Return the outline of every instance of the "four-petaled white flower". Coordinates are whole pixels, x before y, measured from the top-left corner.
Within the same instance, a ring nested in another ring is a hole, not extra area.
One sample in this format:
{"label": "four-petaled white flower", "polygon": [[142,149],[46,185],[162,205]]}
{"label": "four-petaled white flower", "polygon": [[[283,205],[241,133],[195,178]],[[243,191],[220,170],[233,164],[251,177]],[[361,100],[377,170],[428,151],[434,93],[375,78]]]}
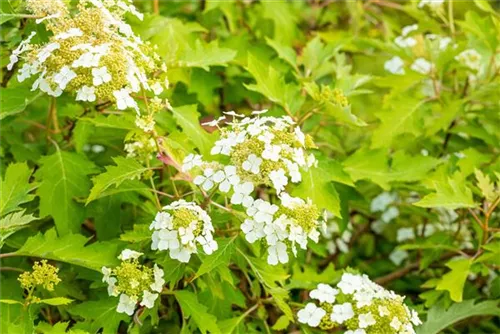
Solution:
{"label": "four-petaled white flower", "polygon": [[340,282],[336,286],[341,289],[341,291],[345,294],[351,294],[359,290],[359,289],[362,285],[362,281],[360,277],[360,276],[347,273],[344,273],[342,277]]}
{"label": "four-petaled white flower", "polygon": [[338,290],[331,287],[330,285],[321,283],[317,285],[317,289],[312,290],[309,295],[310,295],[310,298],[320,300],[318,301],[323,302],[334,303],[336,296],[339,292]]}
{"label": "four-petaled white flower", "polygon": [[232,188],[230,187],[236,185],[239,183],[240,179],[238,175],[237,176],[237,171],[235,166],[226,166],[225,165],[224,170],[220,170],[216,172],[213,176],[213,181],[219,183],[219,190],[222,192],[226,193]]}
{"label": "four-petaled white flower", "polygon": [[108,282],[110,278],[111,273],[112,275],[112,271],[111,269],[104,266],[101,269],[101,271],[103,275],[102,282]]}
{"label": "four-petaled white flower", "polygon": [[77,92],[76,100],[79,101],[85,101],[92,102],[96,100],[95,89],[94,87],[90,86],[82,86]]}
{"label": "four-petaled white flower", "polygon": [[410,319],[412,323],[416,326],[423,324],[419,317],[418,314],[415,310],[411,310],[411,319]]}
{"label": "four-petaled white flower", "polygon": [[183,263],[185,263],[189,262],[191,256],[191,252],[188,251],[188,249],[183,247],[184,248],[181,248],[170,250],[170,257],[173,259],[175,259]]}
{"label": "four-petaled white flower", "polygon": [[59,72],[54,76],[53,81],[58,85],[60,89],[64,90],[69,82],[77,76],[76,73],[67,66],[63,66]]}
{"label": "four-petaled white flower", "polygon": [[163,91],[163,85],[162,87],[161,83],[157,82],[155,83],[151,86],[151,90],[152,89],[154,94],[157,95],[161,94]]}
{"label": "four-petaled white flower", "polygon": [[402,325],[402,322],[395,316],[394,316],[390,323],[390,326],[398,332]]}
{"label": "four-petaled white flower", "polygon": [[274,245],[269,246],[268,251],[268,255],[267,260],[268,264],[272,265],[276,265],[279,263],[287,263],[289,259],[289,257],[287,251],[287,245],[282,242],[278,242]]}
{"label": "four-petaled white flower", "polygon": [[203,175],[199,175],[194,178],[193,183],[196,185],[200,185],[203,190],[207,191],[213,188],[214,184],[213,178],[214,174],[214,170],[210,168],[206,168],[203,172]]}
{"label": "four-petaled white flower", "polygon": [[298,311],[297,315],[298,317],[298,321],[301,323],[307,324],[312,327],[317,327],[320,323],[322,318],[326,315],[326,311],[312,303],[308,303],[305,308]]}
{"label": "four-petaled white flower", "polygon": [[264,222],[270,224],[273,219],[273,215],[278,211],[279,207],[276,205],[270,203],[261,199],[257,199],[252,205],[252,206],[247,209],[247,214],[253,217],[256,221],[261,223]]}
{"label": "four-petaled white flower", "polygon": [[332,312],[330,317],[332,321],[342,324],[345,321],[350,319],[354,316],[354,312],[351,304],[347,302],[339,305],[333,305],[333,307]]}
{"label": "four-petaled white flower", "polygon": [[205,253],[209,255],[211,254],[218,249],[218,245],[216,241],[212,238],[212,235],[209,235],[205,236],[197,236],[196,240],[202,247]]}
{"label": "four-petaled white flower", "polygon": [[141,306],[144,306],[148,308],[153,308],[154,304],[154,303],[158,297],[158,294],[156,293],[152,293],[144,289],[142,299],[140,303]]}
{"label": "four-petaled white flower", "polygon": [[[161,229],[163,230],[152,232],[157,234],[153,236],[153,245],[154,249],[162,250],[175,249],[179,248],[180,244],[178,238],[178,231],[173,230]],[[157,237],[157,241],[155,240]]]}
{"label": "four-petaled white flower", "polygon": [[378,307],[379,315],[383,317],[383,316],[387,316],[390,315],[390,312],[387,307],[379,305],[381,306]]}
{"label": "four-petaled white flower", "polygon": [[285,172],[281,167],[280,169],[271,171],[269,174],[269,177],[272,182],[275,189],[278,194],[283,190],[288,183],[288,179],[285,174]]}
{"label": "four-petaled white flower", "polygon": [[254,174],[258,174],[260,170],[260,165],[262,164],[263,160],[255,155],[256,154],[250,154],[247,158],[242,164],[242,165],[243,170],[250,172]]}
{"label": "four-petaled white flower", "polygon": [[384,69],[392,74],[403,75],[405,74],[404,65],[404,63],[402,59],[398,56],[394,56],[394,57],[384,63]]}
{"label": "four-petaled white flower", "polygon": [[264,229],[264,223],[259,223],[251,219],[245,219],[244,223],[240,226],[241,230],[245,233],[245,237],[248,242],[253,243],[257,240],[261,239],[265,236]]}
{"label": "four-petaled white flower", "polygon": [[106,65],[102,67],[98,68],[93,68],[92,70],[93,80],[93,84],[94,86],[98,86],[104,83],[110,82],[112,78],[111,75],[108,73]]}
{"label": "four-petaled white flower", "polygon": [[359,326],[361,328],[366,328],[376,323],[376,321],[371,312],[369,312],[367,313],[361,314],[358,316]]}
{"label": "four-petaled white flower", "polygon": [[117,307],[117,312],[120,313],[125,313],[131,317],[134,313],[137,301],[137,300],[134,299],[123,293],[120,296],[119,303]]}
{"label": "four-petaled white flower", "polygon": [[191,170],[193,168],[197,166],[201,166],[203,162],[202,159],[201,155],[189,154],[183,161],[182,170],[183,172],[187,172]]}
{"label": "four-petaled white flower", "polygon": [[118,257],[119,259],[123,261],[131,259],[136,259],[140,257],[143,253],[135,251],[128,249],[124,249]]}
{"label": "four-petaled white flower", "polygon": [[431,72],[433,68],[433,64],[423,58],[417,58],[411,66],[410,68],[412,69],[412,70],[425,75],[429,74]]}
{"label": "four-petaled white flower", "polygon": [[265,159],[273,161],[278,161],[280,157],[280,154],[282,147],[278,145],[267,144],[265,147],[264,151],[262,153],[262,157]]}
{"label": "four-petaled white flower", "polygon": [[254,200],[252,196],[250,196],[250,195],[254,189],[254,185],[250,182],[243,182],[245,183],[236,184],[233,188],[234,192],[231,198],[231,203],[234,204],[241,204],[245,207],[247,208],[251,206]]}
{"label": "four-petaled white flower", "polygon": [[128,108],[133,108],[137,110],[138,110],[138,107],[136,102],[130,95],[130,90],[126,88],[122,88],[124,89],[117,90],[113,92],[113,94],[116,99],[117,108],[120,110],[124,110]]}
{"label": "four-petaled white flower", "polygon": [[212,147],[211,152],[212,155],[221,154],[226,155],[230,155],[230,154],[233,144],[229,139],[230,138],[221,139],[215,142],[215,145]]}

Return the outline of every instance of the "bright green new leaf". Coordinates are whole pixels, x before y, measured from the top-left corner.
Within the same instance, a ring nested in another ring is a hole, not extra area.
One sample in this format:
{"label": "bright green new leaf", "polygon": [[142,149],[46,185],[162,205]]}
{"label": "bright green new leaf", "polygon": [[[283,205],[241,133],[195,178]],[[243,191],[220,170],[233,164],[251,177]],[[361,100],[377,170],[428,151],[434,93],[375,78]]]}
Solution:
{"label": "bright green new leaf", "polygon": [[209,333],[213,334],[222,333],[217,325],[217,319],[214,315],[207,313],[207,307],[199,303],[196,295],[189,291],[185,290],[177,290],[174,294],[182,309],[184,317],[191,317],[198,327],[200,331],[204,334]]}
{"label": "bright green new leaf", "polygon": [[391,146],[393,139],[398,135],[407,133],[415,135],[418,135],[421,130],[422,126],[419,122],[422,116],[421,114],[422,108],[425,102],[414,98],[402,95],[400,95],[391,101],[387,110],[377,115],[380,118],[381,122],[380,126],[374,131],[372,139],[372,148],[378,148]]}
{"label": "bright green new leaf", "polygon": [[34,189],[37,187],[37,183],[28,183],[32,172],[28,167],[26,163],[13,163],[8,166],[5,174],[5,178],[0,178],[0,216],[3,216],[11,212],[18,210],[19,205],[33,200],[34,196],[29,194]]}
{"label": "bright green new leaf", "polygon": [[30,222],[39,219],[31,214],[24,214],[25,210],[12,213],[0,218],[0,247],[2,247],[4,241],[11,235],[21,229],[25,228]]}
{"label": "bright green new leaf", "polygon": [[200,151],[201,154],[205,156],[209,156],[211,148],[216,139],[216,135],[209,133],[202,128],[199,122],[200,115],[197,110],[197,105],[187,105],[179,107],[175,107],[172,112],[177,123],[181,127],[183,131],[196,146]]}
{"label": "bright green new leaf", "polygon": [[489,176],[484,174],[478,169],[475,170],[475,174],[477,181],[477,185],[481,191],[483,195],[488,201],[493,202],[499,195],[500,197],[500,190],[496,190],[494,185]]}
{"label": "bright green new leaf", "polygon": [[250,90],[260,93],[266,97],[271,101],[279,105],[289,112],[294,113],[303,102],[300,95],[298,86],[286,83],[283,75],[274,68],[268,64],[263,62],[253,55],[248,53],[248,64],[247,69],[256,81],[256,84],[245,84],[245,87]]}
{"label": "bright green new leaf", "polygon": [[87,199],[86,204],[100,197],[102,193],[112,186],[119,187],[124,181],[138,179],[148,168],[140,164],[137,160],[118,156],[113,159],[117,166],[107,166],[105,172],[96,176],[92,179],[94,184]]}
{"label": "bright green new leaf", "polygon": [[461,259],[455,260],[448,261],[446,265],[452,270],[445,274],[438,283],[435,290],[444,290],[449,291],[451,299],[456,302],[461,302],[462,298],[464,285],[468,275],[472,260],[468,259]]}
{"label": "bright green new leaf", "polygon": [[493,300],[474,303],[474,300],[466,300],[462,302],[453,304],[447,311],[443,306],[437,305],[431,308],[427,314],[427,321],[420,326],[416,328],[417,334],[436,334],[440,333],[447,328],[455,323],[471,317],[489,315],[496,316],[500,316],[500,309],[498,306],[498,301],[493,301]]}
{"label": "bright green new leaf", "polygon": [[226,66],[228,62],[232,60],[236,55],[236,51],[226,48],[220,48],[217,41],[212,42],[208,44],[203,45],[200,39],[196,40],[194,49],[188,50],[184,54],[179,61],[182,66],[191,67],[198,67],[202,68],[208,72],[210,66]]}
{"label": "bright green new leaf", "polygon": [[419,201],[413,204],[422,207],[441,207],[450,209],[465,208],[471,208],[476,206],[473,199],[471,190],[466,185],[462,176],[458,171],[453,176],[445,181],[433,181],[433,187],[435,192],[427,195]]}
{"label": "bright green new leaf", "polygon": [[266,38],[266,43],[274,49],[280,58],[284,60],[298,73],[299,71],[297,64],[296,54],[294,50],[290,47],[286,45],[284,45],[274,40],[267,37]]}
{"label": "bright green new leaf", "polygon": [[100,272],[103,266],[111,267],[117,265],[118,261],[116,257],[118,244],[106,242],[98,242],[85,246],[88,240],[87,238],[80,234],[67,234],[58,238],[54,229],[51,229],[44,234],[40,233],[28,239],[22,247],[15,252],[16,255],[43,258],[64,262],[91,269]]}
{"label": "bright green new leaf", "polygon": [[41,167],[36,173],[37,180],[40,180],[40,186],[37,190],[37,194],[40,198],[40,216],[44,217],[50,214],[53,218],[58,232],[61,235],[78,232],[85,216],[85,210],[82,204],[76,202],[76,198],[86,196],[90,188],[91,182],[87,175],[96,172],[95,165],[83,156],[79,154],[61,151],[58,146],[56,152],[52,155],[43,157],[40,161]]}
{"label": "bright green new leaf", "polygon": [[[315,204],[321,209],[326,209],[338,217],[340,217],[340,199],[333,183],[336,179],[333,173],[334,169],[330,168],[326,160],[319,160],[318,166],[316,168],[312,167],[302,173],[302,181],[293,189],[292,194],[302,198],[310,198],[314,204]],[[342,177],[346,177],[342,170],[340,171]]]}

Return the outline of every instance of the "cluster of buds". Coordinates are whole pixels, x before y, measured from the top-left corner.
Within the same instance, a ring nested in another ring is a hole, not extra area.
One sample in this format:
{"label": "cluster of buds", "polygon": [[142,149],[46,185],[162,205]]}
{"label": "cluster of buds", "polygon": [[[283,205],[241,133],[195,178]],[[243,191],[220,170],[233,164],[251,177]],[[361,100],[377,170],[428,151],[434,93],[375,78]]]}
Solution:
{"label": "cluster of buds", "polygon": [[167,71],[165,65],[160,65],[160,57],[154,52],[154,48],[134,34],[130,26],[124,22],[124,15],[129,13],[140,19],[144,16],[135,9],[130,0],[113,1],[83,0],[78,2],[78,10],[73,14],[62,0],[45,1],[27,0],[27,9],[39,18],[36,22],[45,24],[46,28],[51,34],[47,43],[41,44],[31,44],[35,32],[31,33],[10,56],[9,71],[21,58],[25,61],[18,73],[17,77],[20,82],[36,75],[32,90],[38,89],[52,96],[58,97],[65,91],[76,94],[76,101],[113,101],[120,110],[131,108],[139,112],[137,103],[131,94],[143,90],[158,95],[169,85],[164,79],[154,78],[156,74]]}
{"label": "cluster of buds", "polygon": [[61,281],[58,275],[59,269],[47,263],[47,260],[43,260],[39,262],[35,262],[32,268],[34,270],[31,272],[23,272],[18,278],[22,288],[28,292],[27,302],[36,302],[37,298],[32,296],[33,292],[37,287],[41,287],[48,291],[53,291],[55,286]]}
{"label": "cluster of buds", "polygon": [[108,284],[108,293],[110,296],[119,297],[119,303],[117,307],[117,312],[133,316],[137,303],[147,308],[153,308],[155,302],[163,288],[165,282],[163,278],[164,272],[155,263],[153,268],[145,266],[139,263],[138,259],[143,253],[125,249],[121,253],[118,257],[122,262],[118,267],[112,268],[102,267],[103,278],[102,280]]}
{"label": "cluster of buds", "polygon": [[421,322],[416,312],[410,309],[403,303],[404,298],[391,291],[387,290],[373,282],[365,275],[359,275],[344,273],[336,289],[326,284],[319,284],[317,289],[310,291],[310,297],[318,301],[319,307],[314,303],[309,303],[297,313],[299,322],[306,324],[312,327],[318,327],[323,330],[329,330],[335,328],[346,328],[348,334],[376,334],[380,333],[395,334],[415,334],[414,326],[418,326]]}
{"label": "cluster of buds", "polygon": [[179,200],[171,203],[163,208],[163,211],[159,212],[150,226],[150,230],[154,231],[152,235],[152,244],[151,248],[154,250],[169,250],[170,257],[181,262],[189,262],[192,253],[197,253],[197,244],[201,246],[206,254],[211,254],[218,249],[218,244],[213,238],[214,229],[209,215],[200,207],[192,202],[187,202],[183,200]]}
{"label": "cluster of buds", "polygon": [[[229,163],[205,162],[200,155],[189,154],[184,160],[182,167],[183,172],[190,172],[195,175],[193,182],[206,192],[217,187],[220,192],[230,194],[230,204],[243,206],[248,217],[241,226],[247,240],[251,243],[261,240],[267,245],[269,264],[287,263],[289,259],[288,254],[290,248],[295,256],[298,246],[306,250],[308,237],[317,243],[320,211],[311,201],[289,196],[285,189],[290,182],[297,183],[302,180],[301,170],[315,166],[316,160],[313,154],[307,154],[307,149],[316,147],[310,136],[304,134],[289,116],[273,117],[260,116],[267,111],[256,111],[252,113],[257,117],[249,118],[232,112],[226,113],[234,118],[228,127],[220,128],[221,136],[211,150],[212,155],[221,155]],[[276,193],[281,203],[275,204],[252,195],[256,187],[267,187]],[[218,123],[226,117],[205,124],[219,127]]]}

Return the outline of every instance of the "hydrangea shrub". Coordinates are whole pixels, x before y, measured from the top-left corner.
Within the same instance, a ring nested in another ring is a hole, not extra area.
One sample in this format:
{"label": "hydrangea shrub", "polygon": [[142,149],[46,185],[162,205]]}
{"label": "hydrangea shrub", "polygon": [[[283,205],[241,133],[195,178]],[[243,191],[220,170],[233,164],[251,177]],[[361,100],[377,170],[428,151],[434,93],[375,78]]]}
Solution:
{"label": "hydrangea shrub", "polygon": [[154,0],[13,0],[0,2],[2,52],[0,93],[0,333],[318,333],[383,334],[500,333],[499,247],[500,165],[498,150],[500,139],[500,6],[492,1],[417,0],[405,1],[195,1],[173,2]]}

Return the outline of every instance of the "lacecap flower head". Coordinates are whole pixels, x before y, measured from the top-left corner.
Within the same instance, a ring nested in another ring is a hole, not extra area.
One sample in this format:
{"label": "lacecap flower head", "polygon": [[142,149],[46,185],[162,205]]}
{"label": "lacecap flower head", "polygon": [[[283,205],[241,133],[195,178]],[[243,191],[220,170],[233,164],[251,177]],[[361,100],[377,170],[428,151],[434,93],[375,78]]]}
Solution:
{"label": "lacecap flower head", "polygon": [[102,280],[108,284],[108,293],[110,296],[119,297],[119,303],[117,307],[117,312],[121,313],[125,313],[130,316],[134,314],[135,309],[138,304],[147,308],[153,308],[155,302],[165,283],[163,276],[165,272],[154,263],[153,269],[139,263],[138,258],[143,254],[129,249],[124,249],[118,257],[123,262],[117,267],[112,269],[106,267],[102,267],[103,278]]}
{"label": "lacecap flower head", "polygon": [[247,241],[252,243],[260,239],[267,247],[268,255],[267,260],[269,264],[274,265],[281,263],[287,263],[289,259],[288,254],[289,247],[295,256],[297,252],[297,245],[302,249],[307,249],[308,238],[317,243],[320,234],[319,229],[322,225],[319,221],[320,213],[317,207],[309,200],[306,201],[300,198],[291,196],[283,191],[280,196],[281,202],[280,206],[268,202],[258,198],[246,211],[249,218],[245,220],[241,227]]}
{"label": "lacecap flower head", "polygon": [[[193,163],[193,156],[188,156],[184,162],[183,170],[186,172],[195,167],[200,167],[201,171],[200,175],[194,179],[194,183],[201,186],[206,192],[219,183],[219,190],[227,192],[239,184],[249,183],[254,186],[265,185],[274,189],[279,195],[290,181],[295,184],[302,180],[300,170],[314,165],[316,161],[314,155],[307,153],[307,149],[315,147],[311,137],[303,133],[299,127],[294,126],[294,122],[289,116],[277,117],[259,116],[264,112],[253,112],[257,116],[252,118],[244,117],[233,112],[228,112],[234,119],[225,127],[220,128],[220,137],[211,150],[211,155],[221,155],[229,157],[229,162],[217,170],[209,165],[205,166],[201,163]],[[206,124],[217,126],[220,119]]]}
{"label": "lacecap flower head", "polygon": [[172,203],[164,207],[162,211],[158,213],[150,226],[150,230],[153,230],[151,248],[154,250],[169,250],[170,257],[181,262],[188,262],[192,254],[197,252],[197,245],[201,246],[206,254],[211,254],[218,249],[218,244],[213,238],[214,229],[209,215],[200,207],[196,203],[179,200]]}
{"label": "lacecap flower head", "polygon": [[99,100],[115,102],[119,110],[130,108],[138,110],[137,104],[131,94],[136,93],[143,89],[157,95],[168,85],[157,78],[153,78],[156,73],[165,72],[166,68],[160,66],[160,59],[151,46],[134,34],[130,26],[123,19],[124,15],[129,13],[142,20],[143,15],[139,13],[129,0],[112,1],[84,0],[78,2],[78,10],[74,13],[68,9],[63,1],[55,0],[27,0],[26,5],[28,10],[40,18],[35,22],[45,24],[46,28],[51,34],[47,42],[42,44],[31,44],[35,31],[13,51],[10,57],[9,70],[21,59],[25,61],[18,73],[17,78],[21,82],[33,76],[37,77],[32,86],[32,90],[39,90],[56,97],[67,91],[76,95],[76,100],[92,102]]}
{"label": "lacecap flower head", "polygon": [[304,309],[299,310],[297,314],[299,322],[325,330],[336,328],[347,329],[346,333],[355,334],[411,334],[415,333],[414,326],[418,326],[421,322],[416,312],[409,309],[403,302],[405,298],[387,290],[371,281],[366,275],[359,275],[344,273],[336,288],[326,284],[319,284],[317,289],[310,291],[310,297],[318,301],[319,306],[312,302],[308,303]]}

